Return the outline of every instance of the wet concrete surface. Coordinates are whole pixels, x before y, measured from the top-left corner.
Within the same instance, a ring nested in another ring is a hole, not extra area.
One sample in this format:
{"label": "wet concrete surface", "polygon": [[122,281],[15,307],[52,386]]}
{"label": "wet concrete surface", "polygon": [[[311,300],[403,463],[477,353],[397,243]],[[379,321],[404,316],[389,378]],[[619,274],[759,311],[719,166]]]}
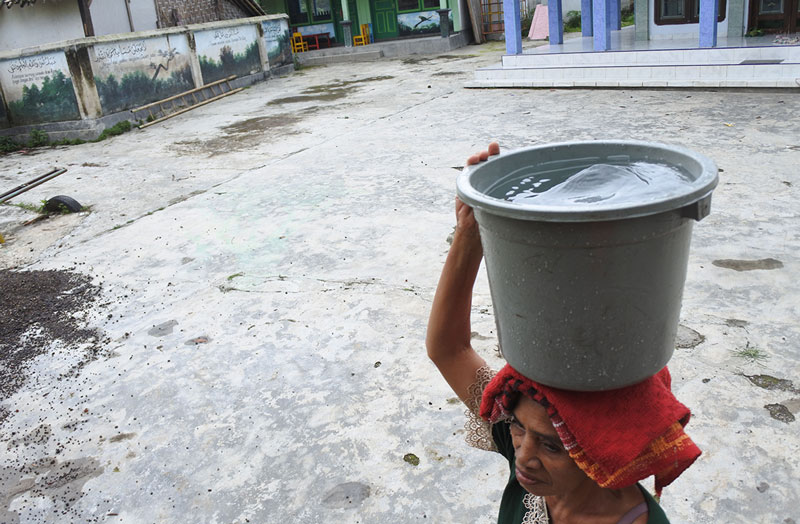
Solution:
{"label": "wet concrete surface", "polygon": [[[800,521],[800,446],[796,384],[800,383],[800,234],[797,228],[800,100],[795,92],[596,90],[468,90],[461,87],[474,69],[498,62],[502,45],[472,46],[441,57],[307,68],[159,124],[99,143],[0,156],[0,181],[11,188],[58,164],[70,171],[16,200],[33,204],[58,193],[72,196],[91,210],[23,225],[34,213],[0,205],[0,267],[27,270],[76,270],[102,288],[102,304],[84,318],[108,338],[107,354],[86,364],[76,376],[64,376],[64,362],[81,354],[81,347],[55,343],[27,366],[24,383],[1,404],[10,413],[0,428],[0,522],[226,522],[458,523],[494,521],[508,471],[502,459],[463,444],[463,409],[425,356],[424,335],[427,315],[453,227],[455,178],[466,157],[496,138],[507,149],[561,140],[634,138],[685,145],[711,156],[723,170],[710,215],[695,227],[682,315],[680,343],[670,364],[677,397],[694,410],[688,431],[705,454],[663,494],[662,504],[674,523]],[[480,275],[473,304],[473,345],[496,369],[501,366],[486,275]]]}

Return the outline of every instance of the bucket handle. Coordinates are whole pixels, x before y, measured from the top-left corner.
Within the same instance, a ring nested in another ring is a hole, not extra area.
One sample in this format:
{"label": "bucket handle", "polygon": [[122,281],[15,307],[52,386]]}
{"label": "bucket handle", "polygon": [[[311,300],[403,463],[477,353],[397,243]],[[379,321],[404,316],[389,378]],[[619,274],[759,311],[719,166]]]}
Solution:
{"label": "bucket handle", "polygon": [[681,217],[693,219],[697,221],[701,220],[710,214],[711,206],[711,192],[710,192],[695,202],[686,206],[681,209]]}

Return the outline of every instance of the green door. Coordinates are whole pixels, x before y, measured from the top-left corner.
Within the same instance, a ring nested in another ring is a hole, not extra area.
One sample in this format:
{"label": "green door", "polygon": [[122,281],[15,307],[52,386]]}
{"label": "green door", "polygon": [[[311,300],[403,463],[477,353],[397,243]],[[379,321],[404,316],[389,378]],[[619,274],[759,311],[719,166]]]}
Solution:
{"label": "green door", "polygon": [[[373,33],[376,40],[380,39],[393,38],[398,36],[396,0],[373,0],[372,4],[373,16]],[[356,33],[354,28],[354,35]]]}

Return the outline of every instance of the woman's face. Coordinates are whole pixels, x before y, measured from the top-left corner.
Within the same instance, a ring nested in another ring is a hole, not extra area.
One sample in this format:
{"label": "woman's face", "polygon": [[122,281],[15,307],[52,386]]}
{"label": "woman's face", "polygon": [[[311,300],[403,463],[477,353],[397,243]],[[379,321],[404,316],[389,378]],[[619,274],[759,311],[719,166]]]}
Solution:
{"label": "woman's face", "polygon": [[575,491],[586,482],[594,483],[577,465],[571,458],[563,446],[545,408],[526,396],[522,395],[513,413],[514,417],[510,422],[510,430],[515,451],[516,478],[525,490],[537,496],[562,496]]}

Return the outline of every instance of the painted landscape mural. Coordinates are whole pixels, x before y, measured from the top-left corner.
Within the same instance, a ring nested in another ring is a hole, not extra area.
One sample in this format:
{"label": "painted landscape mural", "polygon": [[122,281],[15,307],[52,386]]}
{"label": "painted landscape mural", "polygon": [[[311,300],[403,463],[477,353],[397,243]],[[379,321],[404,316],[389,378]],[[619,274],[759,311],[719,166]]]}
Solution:
{"label": "painted landscape mural", "polygon": [[187,40],[185,35],[168,36],[95,45],[91,54],[96,84],[104,114],[112,113],[147,104],[194,88],[190,64],[190,54]]}
{"label": "painted landscape mural", "polygon": [[81,119],[71,78],[64,53],[62,51],[0,61],[0,79],[6,98],[8,113],[7,118],[15,125],[28,125],[46,122],[74,120]]}
{"label": "painted landscape mural", "polygon": [[8,123],[7,121],[7,117],[5,109],[5,103],[1,92],[0,94],[0,127],[7,127]]}
{"label": "painted landscape mural", "polygon": [[290,34],[287,20],[270,20],[262,22],[262,26],[267,50],[270,67],[278,67],[292,63],[293,60],[291,51]]}
{"label": "painted landscape mural", "polygon": [[[436,10],[431,11],[400,14],[397,16],[399,36],[412,36],[436,33],[440,33],[440,17]],[[451,34],[453,31],[453,24],[452,19],[449,19]]]}
{"label": "painted landscape mural", "polygon": [[261,61],[258,48],[258,36],[256,27],[251,25],[208,30],[195,33],[196,50],[199,60],[204,84],[213,82],[231,75],[243,76],[261,72]]}

